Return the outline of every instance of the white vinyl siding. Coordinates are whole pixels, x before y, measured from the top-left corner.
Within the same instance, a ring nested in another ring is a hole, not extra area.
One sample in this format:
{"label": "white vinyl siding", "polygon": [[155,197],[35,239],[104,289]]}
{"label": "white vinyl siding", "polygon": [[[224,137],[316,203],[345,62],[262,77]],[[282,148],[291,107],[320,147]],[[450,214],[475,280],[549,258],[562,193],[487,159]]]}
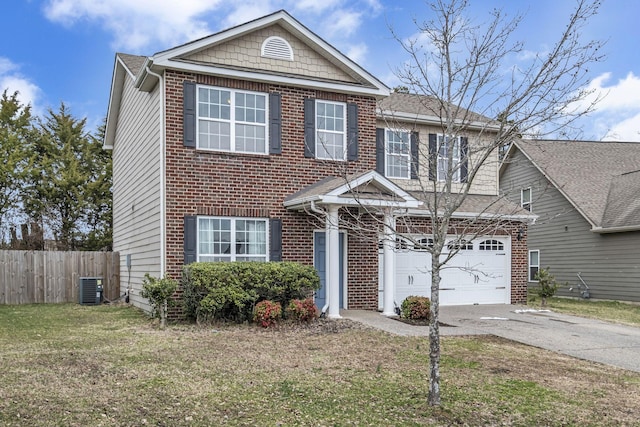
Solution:
{"label": "white vinyl siding", "polygon": [[[146,310],[150,310],[147,300],[139,296],[145,272],[157,277],[162,275],[160,263],[161,256],[160,199],[161,195],[160,156],[161,133],[160,128],[161,109],[160,102],[160,85],[150,93],[140,92],[133,87],[133,81],[127,75],[125,79],[120,112],[117,118],[118,124],[114,140],[112,156],[113,160],[113,250],[120,253],[121,295],[129,285],[132,290],[130,297],[133,304]],[[127,269],[126,256],[131,255],[131,270]]]}
{"label": "white vinyl siding", "polygon": [[316,157],[320,159],[333,160],[346,160],[346,104],[342,103],[317,100],[315,108],[316,114],[315,120],[316,126]]}
{"label": "white vinyl siding", "polygon": [[385,129],[385,176],[391,178],[410,179],[410,174],[411,155],[410,148],[410,133],[406,131],[391,129]]}
{"label": "white vinyl siding", "polygon": [[267,154],[268,145],[267,140],[268,131],[267,127],[268,105],[266,94],[205,86],[198,86],[197,95],[197,145],[199,149],[263,154]]}

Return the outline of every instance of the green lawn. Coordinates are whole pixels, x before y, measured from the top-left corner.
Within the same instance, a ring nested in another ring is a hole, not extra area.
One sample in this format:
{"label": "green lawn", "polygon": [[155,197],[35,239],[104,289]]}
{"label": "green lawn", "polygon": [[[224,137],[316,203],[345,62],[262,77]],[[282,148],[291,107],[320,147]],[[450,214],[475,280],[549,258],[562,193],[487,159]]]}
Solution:
{"label": "green lawn", "polygon": [[347,321],[320,321],[305,327],[284,326],[272,331],[250,326],[201,327],[193,325],[174,325],[161,332],[147,317],[131,307],[55,305],[0,306],[0,425],[121,426],[216,426],[360,426],[483,425],[551,426],[640,425],[640,375],[583,361],[491,337],[448,337],[442,340],[442,407],[433,409],[426,404],[428,377],[428,342],[423,338],[393,336]]}
{"label": "green lawn", "polygon": [[[613,301],[595,301],[587,299],[561,298],[555,297],[547,300],[547,308],[552,310],[558,312],[579,316],[635,326],[640,326],[640,304],[636,304]],[[533,307],[541,304],[539,299],[530,298],[529,302]]]}

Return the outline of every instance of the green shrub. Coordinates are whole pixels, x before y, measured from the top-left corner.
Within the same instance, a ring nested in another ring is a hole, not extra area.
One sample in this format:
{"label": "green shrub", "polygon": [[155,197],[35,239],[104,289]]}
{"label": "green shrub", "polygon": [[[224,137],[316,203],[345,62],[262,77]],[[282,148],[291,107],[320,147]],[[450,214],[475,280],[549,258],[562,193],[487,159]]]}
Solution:
{"label": "green shrub", "polygon": [[429,298],[421,296],[408,296],[401,304],[401,317],[405,319],[418,320],[428,320],[430,317],[430,302]]}
{"label": "green shrub", "polygon": [[275,302],[268,300],[264,300],[256,304],[253,318],[256,323],[265,328],[275,326],[282,316],[282,307],[279,302]]}
{"label": "green shrub", "polygon": [[307,298],[303,300],[298,299],[294,299],[290,301],[286,309],[286,317],[297,322],[308,322],[318,317],[318,310],[314,303],[312,298]]}
{"label": "green shrub", "polygon": [[292,299],[305,298],[320,287],[320,282],[316,271],[313,267],[291,262],[270,262],[266,263],[252,262],[200,262],[190,264],[184,267],[182,277],[184,312],[187,317],[198,321],[225,320],[238,322],[249,321],[253,318],[255,304],[260,301],[267,300],[280,303],[282,307],[286,307]]}
{"label": "green shrub", "polygon": [[160,324],[161,328],[165,328],[167,316],[168,307],[173,304],[173,299],[171,297],[177,289],[178,282],[175,280],[165,276],[164,278],[160,279],[153,277],[146,273],[142,285],[142,290],[140,294],[143,298],[147,298],[153,309],[152,316],[160,318]]}
{"label": "green shrub", "polygon": [[549,267],[539,270],[535,277],[539,284],[531,289],[533,293],[541,298],[541,305],[546,307],[547,298],[554,296],[561,285],[556,281],[554,276],[549,272]]}

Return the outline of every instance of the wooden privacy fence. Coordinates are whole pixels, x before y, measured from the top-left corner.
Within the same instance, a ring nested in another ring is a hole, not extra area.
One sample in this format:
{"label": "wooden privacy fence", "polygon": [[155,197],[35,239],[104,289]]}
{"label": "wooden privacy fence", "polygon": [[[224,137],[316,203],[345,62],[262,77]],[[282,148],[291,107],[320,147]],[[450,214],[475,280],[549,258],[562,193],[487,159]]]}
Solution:
{"label": "wooden privacy fence", "polygon": [[0,250],[0,304],[60,303],[67,302],[78,302],[79,277],[103,277],[103,294],[106,299],[111,300],[118,298],[120,281],[119,252],[84,252]]}

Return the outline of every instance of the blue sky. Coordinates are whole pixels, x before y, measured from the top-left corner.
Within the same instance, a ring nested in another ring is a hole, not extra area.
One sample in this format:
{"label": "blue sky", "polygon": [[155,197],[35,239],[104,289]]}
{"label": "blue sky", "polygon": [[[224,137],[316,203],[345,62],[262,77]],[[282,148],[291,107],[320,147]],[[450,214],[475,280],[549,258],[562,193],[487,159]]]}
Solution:
{"label": "blue sky", "polygon": [[[416,34],[413,18],[423,21],[430,16],[424,0],[54,0],[13,0],[3,7],[0,37],[0,90],[19,91],[21,100],[32,105],[36,114],[42,115],[50,108],[56,110],[63,101],[76,117],[87,117],[89,130],[93,130],[106,114],[115,52],[148,55],[284,8],[306,26],[346,54],[391,87],[400,84],[391,69],[407,58],[388,30],[391,25],[402,38]],[[605,61],[591,67],[592,90],[607,95],[589,119],[583,122],[583,139],[640,141],[640,26],[637,22],[640,6],[638,0],[604,0],[598,15],[592,19],[584,34],[585,38],[607,40]],[[562,29],[575,4],[574,0],[501,1],[471,0],[470,17],[480,22],[488,21],[488,12],[495,7],[503,8],[508,14],[524,13],[525,17],[515,35],[529,52],[543,52],[550,47]]]}

